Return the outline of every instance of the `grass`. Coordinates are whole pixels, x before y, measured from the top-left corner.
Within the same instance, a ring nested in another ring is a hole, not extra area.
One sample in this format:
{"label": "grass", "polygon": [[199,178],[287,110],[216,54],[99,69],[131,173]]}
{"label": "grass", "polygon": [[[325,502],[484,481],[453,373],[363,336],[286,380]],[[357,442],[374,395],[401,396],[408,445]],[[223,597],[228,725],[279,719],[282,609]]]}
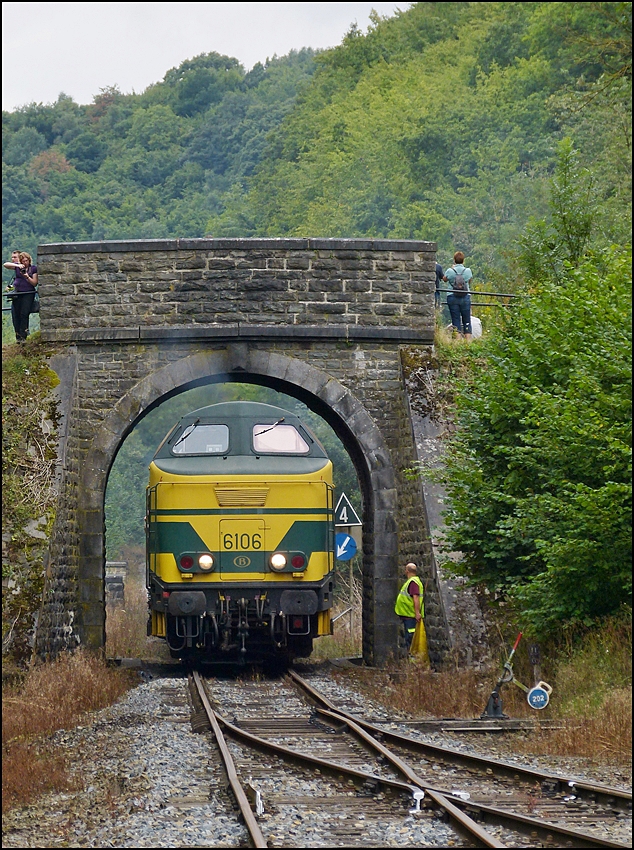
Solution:
{"label": "grass", "polygon": [[[530,718],[537,721],[537,731],[516,739],[515,746],[518,753],[555,756],[577,756],[622,761],[631,760],[632,736],[632,701],[631,686],[632,640],[631,612],[625,610],[621,615],[609,618],[589,631],[564,645],[548,647],[548,678],[553,690],[548,708],[538,712],[530,708],[522,691],[511,684],[504,685],[501,690],[504,712],[513,718]],[[396,661],[383,670],[360,667],[357,671],[334,671],[333,675],[352,680],[359,690],[369,698],[393,710],[401,711],[413,718],[437,717],[476,718],[480,716],[496,683],[501,666],[484,673],[468,669],[448,669],[436,672],[426,670],[417,664]],[[518,678],[530,687],[533,680],[519,664],[515,671]],[[541,720],[555,721],[552,728]]]}
{"label": "grass", "polygon": [[[531,709],[522,690],[510,683],[501,688],[503,712],[513,718],[531,718],[537,722],[536,732],[516,739],[516,750],[527,754],[593,757],[623,761],[631,759],[632,737],[632,632],[631,609],[624,609],[619,615],[608,618],[582,634],[570,635],[562,642],[542,647],[542,675],[553,688],[549,706],[540,712]],[[500,664],[485,672],[449,666],[440,672],[430,671],[415,663],[396,660],[382,670],[360,667],[354,670],[333,671],[334,676],[353,681],[356,687],[369,698],[395,711],[400,711],[412,717],[478,718],[485,709],[509,650],[500,645]],[[344,614],[335,621],[334,635],[316,640],[313,656],[315,660],[342,657],[358,657],[361,653],[360,588],[353,588],[355,615],[351,632],[349,614]],[[533,682],[533,670],[522,644],[513,662],[516,678],[530,687]],[[335,618],[349,606],[349,587],[345,589],[332,611]]]}
{"label": "grass", "polygon": [[331,636],[326,636],[320,637],[314,640],[314,648],[311,657],[314,660],[326,660],[340,658],[359,657],[361,654],[361,640],[355,636],[354,631],[351,638],[348,624],[340,624],[338,622],[334,624],[335,634]]}
{"label": "grass", "polygon": [[168,661],[171,657],[164,641],[147,638],[146,628],[148,612],[147,594],[144,577],[139,570],[135,571],[132,565],[132,571],[125,583],[125,599],[123,605],[108,605],[106,612],[106,656],[110,658],[142,658],[147,660]]}
{"label": "grass", "polygon": [[554,673],[553,716],[561,721],[559,729],[539,731],[532,743],[534,752],[557,755],[578,755],[624,759],[630,759],[632,748],[632,626],[630,609],[608,619],[600,627],[591,630],[565,645],[556,664]]}
{"label": "grass", "polygon": [[47,792],[59,792],[71,790],[73,786],[65,759],[56,753],[51,744],[17,741],[3,746],[2,789],[2,813],[14,807],[25,805]]}
{"label": "grass", "polygon": [[[337,580],[337,592],[331,615],[333,619],[333,635],[321,637],[315,640],[312,658],[319,660],[347,657],[360,657],[362,650],[362,624],[361,620],[362,602],[362,588],[360,579],[352,576],[352,591],[349,577],[339,573]],[[352,606],[352,612],[347,611]]]}
{"label": "grass", "polygon": [[[631,611],[625,611],[619,616],[610,618],[586,633],[561,644],[543,647],[543,673],[553,688],[550,704],[545,710],[537,712],[528,706],[524,692],[512,684],[503,685],[501,691],[504,713],[513,718],[534,719],[538,724],[535,732],[517,739],[517,752],[548,755],[579,756],[626,760],[631,757],[632,735],[631,665],[632,651]],[[490,695],[502,670],[502,662],[485,672],[455,667],[436,672],[424,669],[418,664],[396,660],[382,670],[361,667],[357,670],[333,671],[333,675],[353,681],[356,687],[370,699],[413,717],[478,718],[485,709]],[[315,640],[314,660],[361,656],[360,601],[352,591],[357,603],[351,633],[349,614],[344,614],[335,621],[334,635]],[[530,687],[532,683],[532,670],[521,648],[514,660],[515,677]],[[347,587],[332,612],[335,617],[348,607],[349,591]],[[556,721],[556,728],[550,728],[540,720]],[[500,648],[500,659],[505,658],[508,650]]]}
{"label": "grass", "polygon": [[48,791],[63,791],[71,786],[66,762],[45,737],[58,730],[71,728],[77,725],[86,712],[97,710],[113,703],[135,684],[136,680],[129,672],[109,667],[104,660],[80,649],[74,653],[60,656],[57,660],[36,666],[19,682],[3,683],[2,718],[2,738],[3,760],[2,783],[2,810],[25,804]]}
{"label": "grass", "polygon": [[[357,671],[334,674],[351,676],[359,690],[371,699],[384,705],[394,711],[402,712],[413,718],[478,718],[486,706],[490,694],[496,681],[496,673],[487,676],[475,670],[445,670],[436,672],[424,669],[418,664],[407,661],[394,663],[383,670],[378,670],[362,667]],[[531,711],[518,688],[506,688],[502,691],[504,711],[514,717],[527,717]]]}
{"label": "grass", "polygon": [[[614,688],[604,694],[603,700],[592,712],[586,711],[579,714],[560,716],[559,728],[552,729],[546,728],[539,729],[529,740],[519,741],[518,752],[528,752],[536,754],[565,756],[572,755],[623,761],[631,761],[632,747],[632,697],[631,688]],[[561,711],[556,711],[556,715],[561,715]]]}

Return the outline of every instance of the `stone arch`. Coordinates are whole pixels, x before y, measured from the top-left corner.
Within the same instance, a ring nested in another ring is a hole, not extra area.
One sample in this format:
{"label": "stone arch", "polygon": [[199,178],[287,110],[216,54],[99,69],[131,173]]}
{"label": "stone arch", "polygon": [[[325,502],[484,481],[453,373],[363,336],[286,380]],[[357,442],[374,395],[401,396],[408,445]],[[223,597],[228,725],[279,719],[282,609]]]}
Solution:
{"label": "stone arch", "polygon": [[84,590],[78,626],[86,643],[100,649],[105,644],[105,613],[101,604],[105,558],[105,491],[109,472],[119,447],[137,422],[165,399],[188,388],[208,382],[212,378],[264,384],[296,397],[328,421],[349,451],[359,477],[364,505],[363,552],[364,570],[363,609],[363,652],[366,663],[384,663],[396,645],[396,621],[392,610],[398,553],[398,543],[394,520],[397,510],[396,474],[383,436],[365,407],[351,391],[330,375],[306,362],[278,352],[250,348],[246,343],[233,343],[223,348],[184,356],[144,377],[120,399],[98,429],[87,455],[81,478],[81,488],[84,504],[79,513],[80,546],[79,581]]}

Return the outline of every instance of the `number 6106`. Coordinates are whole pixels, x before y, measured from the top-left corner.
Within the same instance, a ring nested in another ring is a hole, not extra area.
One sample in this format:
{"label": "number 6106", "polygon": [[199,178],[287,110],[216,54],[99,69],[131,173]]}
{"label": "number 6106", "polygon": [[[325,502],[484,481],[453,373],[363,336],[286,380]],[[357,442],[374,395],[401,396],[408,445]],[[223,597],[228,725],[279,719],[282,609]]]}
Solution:
{"label": "number 6106", "polygon": [[223,534],[222,543],[224,550],[238,550],[242,551],[249,550],[259,550],[262,546],[262,537],[260,533],[249,534],[244,532],[242,533],[227,533]]}

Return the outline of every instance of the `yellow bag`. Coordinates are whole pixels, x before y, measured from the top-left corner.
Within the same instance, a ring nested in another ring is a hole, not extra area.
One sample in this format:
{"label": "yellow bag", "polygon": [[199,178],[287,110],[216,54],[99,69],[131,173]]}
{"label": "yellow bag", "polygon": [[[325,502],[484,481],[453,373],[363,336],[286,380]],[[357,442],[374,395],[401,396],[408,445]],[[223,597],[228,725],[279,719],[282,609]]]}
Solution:
{"label": "yellow bag", "polygon": [[426,632],[423,620],[417,623],[410,650],[410,655],[421,661],[427,666],[429,666],[429,661]]}

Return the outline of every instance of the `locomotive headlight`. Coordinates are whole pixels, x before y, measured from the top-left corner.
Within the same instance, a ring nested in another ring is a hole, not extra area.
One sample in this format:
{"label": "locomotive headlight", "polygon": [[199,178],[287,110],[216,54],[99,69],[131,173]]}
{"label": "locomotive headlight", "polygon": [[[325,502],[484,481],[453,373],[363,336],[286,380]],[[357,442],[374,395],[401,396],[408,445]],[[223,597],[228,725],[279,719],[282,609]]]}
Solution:
{"label": "locomotive headlight", "polygon": [[272,569],[276,571],[280,571],[284,569],[287,563],[286,555],[278,552],[271,555],[269,562]]}
{"label": "locomotive headlight", "polygon": [[209,554],[202,554],[198,560],[199,567],[203,570],[208,571],[212,569],[214,565],[214,561],[213,557]]}

